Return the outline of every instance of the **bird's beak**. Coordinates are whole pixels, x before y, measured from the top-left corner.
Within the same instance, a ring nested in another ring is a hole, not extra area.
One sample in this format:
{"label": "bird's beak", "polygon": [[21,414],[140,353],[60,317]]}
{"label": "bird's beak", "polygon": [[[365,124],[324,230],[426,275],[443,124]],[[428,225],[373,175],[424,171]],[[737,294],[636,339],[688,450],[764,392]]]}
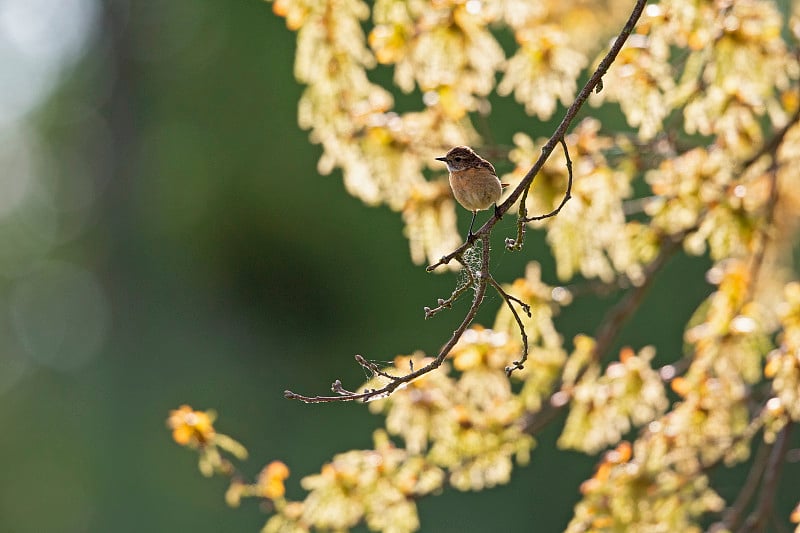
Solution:
{"label": "bird's beak", "polygon": [[439,161],[446,162],[447,160],[445,156],[441,156],[443,157],[436,157],[435,159]]}

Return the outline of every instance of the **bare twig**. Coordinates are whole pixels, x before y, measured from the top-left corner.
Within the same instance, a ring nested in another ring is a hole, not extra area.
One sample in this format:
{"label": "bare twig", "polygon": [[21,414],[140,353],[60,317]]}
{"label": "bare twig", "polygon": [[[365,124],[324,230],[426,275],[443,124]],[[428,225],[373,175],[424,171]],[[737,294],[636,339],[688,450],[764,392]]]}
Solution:
{"label": "bare twig", "polygon": [[[562,142],[567,130],[580,109],[593,91],[600,83],[602,78],[616,58],[624,44],[633,30],[646,4],[646,0],[637,0],[628,20],[608,52],[567,111],[564,117],[554,133],[543,147],[540,157],[507,199],[498,208],[501,214],[506,213],[521,195],[525,189],[529,188],[535,177],[551,154],[557,143]],[[485,226],[496,223],[497,218],[493,217]]]}
{"label": "bare twig", "polygon": [[[504,202],[496,207],[494,215],[469,239],[455,250],[427,268],[429,272],[456,259],[462,261],[464,252],[473,246],[476,241],[482,242],[481,265],[477,278],[475,296],[470,307],[461,323],[433,361],[423,367],[402,376],[385,375],[389,381],[384,387],[356,393],[344,389],[338,379],[333,383],[332,389],[338,396],[305,396],[289,390],[284,391],[285,398],[298,400],[308,403],[315,403],[349,401],[368,401],[385,397],[409,382],[438,368],[444,361],[452,349],[472,322],[476,315],[485,295],[487,285],[492,279],[489,273],[489,262],[490,256],[489,239],[492,229],[523,193],[527,193],[535,177],[552,153],[557,143],[561,143],[566,151],[565,134],[577,114],[595,88],[600,87],[602,78],[616,58],[641,15],[647,0],[637,0],[628,20],[606,55],[567,111],[561,122],[543,148],[539,158]],[[572,170],[568,154],[567,157],[570,180],[565,197],[560,206],[551,214],[529,220],[536,220],[557,214],[570,197]],[[526,339],[523,326],[522,331],[523,339]]]}
{"label": "bare twig", "polygon": [[530,187],[526,188],[521,195],[520,200],[519,214],[517,224],[517,234],[515,239],[507,238],[505,242],[507,249],[514,251],[520,250],[523,243],[526,223],[533,221],[537,221],[552,217],[558,214],[572,196],[571,193],[573,182],[573,169],[568,147],[563,137],[559,142],[562,146],[564,151],[566,162],[566,166],[568,173],[568,181],[565,193],[559,205],[549,213],[531,217],[527,217],[526,199]]}
{"label": "bare twig", "polygon": [[519,328],[523,347],[521,359],[512,362],[513,365],[505,368],[506,374],[510,376],[513,371],[524,367],[524,362],[527,360],[529,349],[527,336],[524,325],[512,302],[517,303],[529,318],[532,316],[530,306],[521,300],[507,293],[497,281],[490,275],[489,282],[496,290],[504,300],[507,306],[511,312]]}
{"label": "bare twig", "polygon": [[[554,150],[556,145],[563,142],[564,137],[569,127],[592,92],[601,82],[602,78],[616,58],[624,44],[633,30],[645,7],[647,0],[637,0],[628,20],[609,50],[567,111],[558,127],[542,148],[538,159],[505,201],[498,205],[493,216],[479,229],[475,232],[476,236],[491,232],[492,228],[520,197],[528,191],[534,179]],[[447,264],[460,255],[472,245],[467,241],[449,254],[444,256],[437,262],[427,267],[427,271],[432,271],[441,266]]]}
{"label": "bare twig", "polygon": [[289,390],[284,391],[284,396],[288,399],[300,400],[306,403],[322,403],[348,401],[369,401],[386,397],[402,386],[440,367],[452,349],[472,322],[476,315],[483,301],[489,281],[490,251],[488,234],[484,234],[480,236],[481,246],[481,268],[477,275],[477,282],[474,300],[461,323],[444,346],[440,350],[436,358],[425,366],[401,376],[394,376],[384,373],[384,377],[390,380],[385,386],[375,389],[370,389],[357,393],[342,388],[341,381],[337,380],[332,384],[332,389],[339,396],[305,396]]}
{"label": "bare twig", "polygon": [[568,180],[566,192],[558,206],[549,213],[542,215],[525,218],[523,222],[537,221],[556,216],[566,204],[569,199],[571,199],[571,192],[573,181],[572,163],[567,145],[563,138],[559,140],[559,141],[563,148],[565,156],[568,173]]}
{"label": "bare twig", "polygon": [[467,290],[475,285],[475,278],[469,265],[460,258],[458,260],[464,267],[464,271],[468,278],[463,284],[457,286],[449,298],[445,299],[439,299],[436,308],[424,307],[425,319],[433,317],[440,311],[446,308],[451,308],[453,303]]}
{"label": "bare twig", "polygon": [[396,376],[391,375],[381,370],[375,363],[368,361],[362,356],[357,354],[354,357],[357,363],[366,369],[374,374],[393,380]]}

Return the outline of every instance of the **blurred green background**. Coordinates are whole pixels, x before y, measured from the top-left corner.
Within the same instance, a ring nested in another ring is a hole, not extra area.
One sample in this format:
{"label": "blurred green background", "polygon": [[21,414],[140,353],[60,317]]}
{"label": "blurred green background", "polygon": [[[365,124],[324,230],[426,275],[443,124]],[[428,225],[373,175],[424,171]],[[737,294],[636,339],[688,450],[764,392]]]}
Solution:
{"label": "blurred green background", "polygon": [[[376,361],[417,350],[436,351],[463,314],[466,304],[426,322],[421,310],[452,290],[454,275],[431,275],[411,263],[399,215],[384,208],[369,208],[345,194],[339,175],[319,176],[315,167],[320,151],[296,125],[296,106],[301,90],[292,77],[294,37],[262,1],[0,0],[0,79],[7,88],[0,95],[0,436],[0,532],[258,531],[266,519],[253,500],[234,511],[224,505],[225,480],[201,478],[194,453],[173,444],[164,423],[169,411],[183,403],[219,411],[218,430],[243,442],[252,455],[241,469],[253,477],[269,460],[280,459],[290,465],[289,497],[301,497],[298,479],[315,471],[336,452],[371,446],[371,431],[382,422],[357,404],[310,406],[282,399],[284,388],[307,394],[326,393],[334,377],[354,388],[366,378],[351,358],[356,352]],[[479,494],[450,492],[420,502],[423,531],[468,531],[559,530],[569,521],[580,481],[590,476],[594,459],[570,452],[554,452],[558,423],[543,435],[530,465],[515,471],[512,484]],[[709,290],[702,278],[706,260],[673,260],[644,303],[646,309],[625,328],[621,340],[635,347],[656,342],[663,362],[678,356],[683,323]],[[495,251],[498,277],[506,282],[523,273],[525,261],[541,260],[546,282],[555,283],[552,264],[541,237],[532,234],[522,255]],[[506,144],[518,129],[539,137],[549,131],[514,105],[496,102],[492,123],[494,137]],[[579,301],[558,319],[567,340],[576,332],[593,332],[613,298]],[[488,326],[500,302],[493,297],[479,316]]]}

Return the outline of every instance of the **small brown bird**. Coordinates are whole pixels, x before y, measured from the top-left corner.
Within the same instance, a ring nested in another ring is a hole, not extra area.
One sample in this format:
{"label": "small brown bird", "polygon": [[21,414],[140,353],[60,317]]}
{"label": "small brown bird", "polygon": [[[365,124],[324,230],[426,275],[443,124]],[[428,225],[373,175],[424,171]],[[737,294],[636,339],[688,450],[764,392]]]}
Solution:
{"label": "small brown bird", "polygon": [[478,155],[470,148],[466,146],[458,146],[451,149],[445,156],[434,158],[446,163],[449,173],[449,180],[451,188],[456,199],[462,206],[473,213],[468,235],[468,241],[473,235],[472,231],[477,211],[487,209],[497,202],[501,196],[503,187],[492,164]]}

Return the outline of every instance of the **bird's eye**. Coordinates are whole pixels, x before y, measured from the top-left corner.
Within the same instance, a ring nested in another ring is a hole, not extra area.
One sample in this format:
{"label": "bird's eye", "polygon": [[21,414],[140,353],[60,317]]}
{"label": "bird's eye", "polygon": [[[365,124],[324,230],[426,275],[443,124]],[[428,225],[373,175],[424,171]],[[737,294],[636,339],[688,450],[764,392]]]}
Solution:
{"label": "bird's eye", "polygon": [[453,159],[456,161],[462,161],[463,159],[463,157],[459,156],[457,156]]}

